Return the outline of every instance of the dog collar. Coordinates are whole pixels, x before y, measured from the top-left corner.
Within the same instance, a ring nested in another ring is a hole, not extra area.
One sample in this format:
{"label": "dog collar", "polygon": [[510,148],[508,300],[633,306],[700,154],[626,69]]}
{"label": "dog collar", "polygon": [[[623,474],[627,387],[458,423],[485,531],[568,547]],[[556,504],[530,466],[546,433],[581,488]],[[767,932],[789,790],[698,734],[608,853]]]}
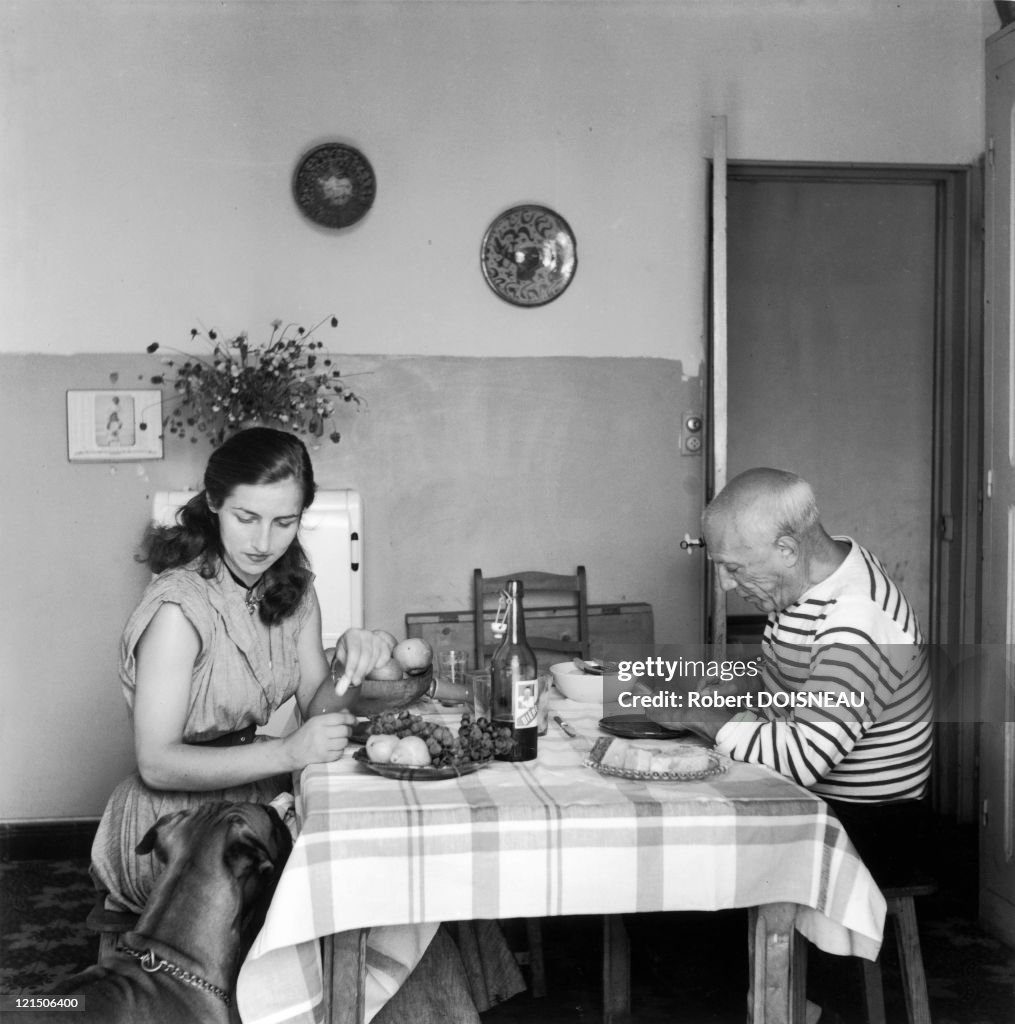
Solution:
{"label": "dog collar", "polygon": [[117,951],[138,959],[143,970],[148,973],[155,973],[159,971],[164,971],[174,978],[192,986],[209,992],[228,1006],[232,1003],[230,995],[223,989],[170,961],[157,957],[153,950],[143,951],[124,946],[118,946]]}

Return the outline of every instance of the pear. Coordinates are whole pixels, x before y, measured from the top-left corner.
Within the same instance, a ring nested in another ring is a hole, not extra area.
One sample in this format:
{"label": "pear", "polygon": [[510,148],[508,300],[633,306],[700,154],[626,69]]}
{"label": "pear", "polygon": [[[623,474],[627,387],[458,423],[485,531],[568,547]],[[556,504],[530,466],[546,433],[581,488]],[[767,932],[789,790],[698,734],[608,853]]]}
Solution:
{"label": "pear", "polygon": [[369,760],[374,763],[385,764],[390,762],[392,753],[399,742],[398,738],[391,734],[376,734],[368,737],[365,747]]}
{"label": "pear", "polygon": [[390,763],[410,767],[425,767],[431,765],[431,757],[426,742],[419,736],[406,736],[399,740],[392,751],[390,757]]}

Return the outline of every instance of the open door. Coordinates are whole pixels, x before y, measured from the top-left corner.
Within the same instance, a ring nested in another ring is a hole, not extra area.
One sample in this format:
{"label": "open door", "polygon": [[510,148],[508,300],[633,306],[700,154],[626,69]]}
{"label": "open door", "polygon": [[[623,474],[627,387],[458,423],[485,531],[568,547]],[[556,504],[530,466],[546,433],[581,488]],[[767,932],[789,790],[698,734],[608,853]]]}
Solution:
{"label": "open door", "polygon": [[1012,189],[1015,148],[1012,125],[1015,114],[1015,26],[1011,26],[987,40],[987,162],[985,179],[985,440],[984,455],[982,643],[1005,656],[989,659],[992,671],[983,691],[988,694],[980,724],[980,914],[982,921],[1008,943],[1015,946],[1015,330],[1013,326],[1012,289],[1015,204]]}
{"label": "open door", "polygon": [[[713,121],[713,146],[711,192],[711,325],[708,364],[708,421],[706,460],[706,504],[725,486],[727,477],[728,414],[727,343],[727,124],[725,116],[714,116]],[[727,640],[726,596],[710,563],[706,563],[704,570],[706,581],[706,641],[712,645],[714,657],[725,659]]]}
{"label": "open door", "polygon": [[[724,119],[715,118],[711,195],[712,296],[706,423],[707,499],[745,468],[768,465],[797,472],[814,485],[825,524],[833,533],[852,536],[879,555],[916,607],[924,633],[947,660],[975,641],[980,427],[978,331],[971,326],[973,212],[979,201],[972,168],[758,163],[727,159]],[[977,814],[973,761],[976,735],[965,720],[938,731],[933,804],[940,813],[971,824]],[[708,640],[755,653],[765,618],[734,594],[722,595],[709,568],[703,566]]]}

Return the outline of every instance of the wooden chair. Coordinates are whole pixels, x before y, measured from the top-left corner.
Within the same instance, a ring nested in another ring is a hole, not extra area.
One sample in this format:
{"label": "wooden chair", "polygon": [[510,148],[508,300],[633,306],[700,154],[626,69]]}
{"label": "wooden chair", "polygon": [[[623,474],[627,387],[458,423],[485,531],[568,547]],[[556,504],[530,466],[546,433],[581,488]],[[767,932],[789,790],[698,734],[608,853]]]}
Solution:
{"label": "wooden chair", "polygon": [[98,933],[99,941],[97,963],[102,964],[105,959],[114,953],[123,933],[135,929],[140,916],[127,912],[119,912],[107,909],[105,904],[107,893],[97,889],[95,902],[86,919],[86,925],[90,930]]}
{"label": "wooden chair", "polygon": [[476,568],[473,575],[473,594],[475,663],[477,667],[485,665],[495,645],[486,641],[485,609],[489,598],[499,595],[509,578],[522,580],[527,613],[537,607],[543,607],[532,600],[533,596],[556,595],[565,602],[557,602],[551,607],[565,611],[576,620],[576,636],[565,633],[555,636],[539,635],[537,629],[544,628],[539,619],[526,620],[528,644],[535,650],[589,658],[589,628],[586,571],[580,564],[573,575],[556,574],[539,571],[527,571],[484,578],[482,569]]}
{"label": "wooden chair", "polygon": [[[914,902],[916,897],[934,894],[937,884],[929,880],[915,880],[909,883],[883,887],[882,891],[887,903],[887,918],[893,922],[897,945],[908,1020],[909,1024],[931,1024],[928,994]],[[886,1024],[880,956],[877,962],[861,961],[863,976],[864,997],[868,1024]]]}

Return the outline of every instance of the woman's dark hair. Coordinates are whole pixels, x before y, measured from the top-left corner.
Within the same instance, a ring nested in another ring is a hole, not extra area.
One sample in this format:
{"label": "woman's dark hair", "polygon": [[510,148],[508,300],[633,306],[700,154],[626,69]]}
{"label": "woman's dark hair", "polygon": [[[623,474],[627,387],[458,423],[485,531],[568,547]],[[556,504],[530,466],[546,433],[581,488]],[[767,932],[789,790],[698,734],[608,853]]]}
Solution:
{"label": "woman's dark hair", "polygon": [[[313,503],[316,489],[310,457],[304,444],[294,435],[270,428],[256,427],[235,433],[211,454],[205,471],[204,489],[188,501],[179,511],[176,524],[168,526],[149,525],[138,560],[146,564],[156,573],[187,564],[203,556],[199,571],[206,579],[216,575],[222,555],[218,517],[211,507],[220,508],[238,486],[271,484],[288,479],[295,480],[302,494],[301,512]],[[300,603],[312,579],[308,559],[297,537],[285,553],[264,575],[265,588],[259,606],[260,619],[269,625],[289,616]]]}

